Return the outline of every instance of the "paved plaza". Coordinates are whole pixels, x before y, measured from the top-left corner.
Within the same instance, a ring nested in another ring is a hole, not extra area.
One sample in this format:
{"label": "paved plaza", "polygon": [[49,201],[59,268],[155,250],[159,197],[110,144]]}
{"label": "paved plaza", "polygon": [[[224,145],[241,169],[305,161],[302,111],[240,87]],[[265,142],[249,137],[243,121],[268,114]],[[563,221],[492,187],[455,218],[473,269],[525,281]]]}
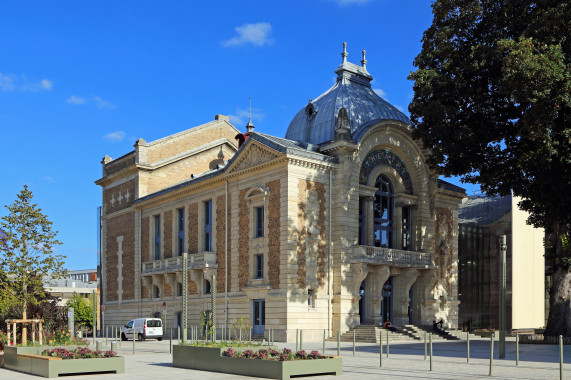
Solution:
{"label": "paved plaza", "polygon": [[[318,378],[337,379],[426,379],[489,379],[489,340],[471,340],[470,345],[470,364],[466,363],[466,341],[438,342],[433,343],[433,371],[429,372],[429,359],[424,360],[424,342],[390,343],[389,358],[383,355],[383,367],[379,368],[379,355],[378,346],[371,344],[357,344],[355,357],[351,343],[341,343],[341,353],[343,360],[343,376],[322,376]],[[118,350],[119,354],[125,357],[126,374],[117,375],[70,376],[66,379],[90,378],[95,379],[171,379],[175,378],[206,379],[244,379],[248,377],[216,373],[173,368],[168,341],[158,342],[154,341],[136,342],[136,354],[132,355],[132,342],[123,342]],[[520,362],[518,367],[515,363],[515,343],[512,338],[506,345],[506,359],[498,359],[498,341],[494,345],[495,352],[492,377],[503,379],[559,379],[559,369],[558,346],[550,345],[520,345]],[[37,377],[0,368],[0,380],[20,379],[37,379]],[[571,347],[566,345],[564,355],[564,379],[571,379]],[[336,342],[327,342],[326,355],[337,355]],[[314,349],[322,351],[322,343],[306,343],[302,348],[307,351]],[[277,346],[295,349],[295,344],[281,344]]]}

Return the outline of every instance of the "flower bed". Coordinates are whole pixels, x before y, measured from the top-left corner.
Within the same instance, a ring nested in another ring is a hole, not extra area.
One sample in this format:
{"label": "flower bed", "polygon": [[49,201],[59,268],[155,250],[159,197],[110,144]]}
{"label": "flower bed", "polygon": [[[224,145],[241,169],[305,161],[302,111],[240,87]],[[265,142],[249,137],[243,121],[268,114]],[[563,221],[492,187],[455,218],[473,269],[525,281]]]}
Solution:
{"label": "flower bed", "polygon": [[63,359],[81,359],[98,358],[102,358],[117,357],[117,354],[113,351],[93,351],[87,348],[78,347],[74,350],[68,350],[63,348],[45,349],[40,355],[45,356],[55,357]]}
{"label": "flower bed", "polygon": [[265,348],[243,347],[222,349],[216,348],[189,346],[173,346],[173,366],[177,367],[227,373],[248,376],[281,379],[288,379],[292,376],[307,375],[333,374],[338,375],[342,374],[342,358],[325,356],[316,351],[308,353],[301,351],[294,353],[288,349],[279,351],[274,347]]}
{"label": "flower bed", "polygon": [[63,348],[57,348],[51,349],[44,347],[5,347],[5,368],[22,372],[29,373],[46,377],[57,377],[62,374],[108,373],[124,373],[124,358],[117,357],[115,353],[111,351],[103,352],[94,351],[76,346],[70,350]]}

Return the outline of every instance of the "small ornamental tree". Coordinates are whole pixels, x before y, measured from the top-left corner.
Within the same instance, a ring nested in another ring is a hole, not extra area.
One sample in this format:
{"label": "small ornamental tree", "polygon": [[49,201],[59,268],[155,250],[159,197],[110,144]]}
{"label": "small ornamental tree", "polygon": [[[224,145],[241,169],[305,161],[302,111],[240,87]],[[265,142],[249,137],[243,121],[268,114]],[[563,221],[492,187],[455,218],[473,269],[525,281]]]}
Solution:
{"label": "small ornamental tree", "polygon": [[462,176],[465,182],[479,184],[487,194],[514,195],[522,198],[519,206],[530,214],[529,223],[546,229],[550,236],[546,244],[546,260],[554,272],[550,293],[550,312],[546,330],[547,335],[571,335],[571,250],[568,243],[571,238],[571,32],[571,2],[566,0],[438,0],[432,4],[434,18],[431,26],[424,32],[422,50],[413,62],[417,69],[408,76],[414,83],[414,97],[409,107],[415,137],[422,140],[429,152],[428,163],[441,174]]}
{"label": "small ornamental tree", "polygon": [[0,237],[0,278],[4,280],[0,286],[0,309],[6,310],[16,308],[21,308],[23,318],[27,318],[27,310],[29,305],[37,305],[43,300],[43,276],[49,273],[51,278],[62,278],[66,272],[63,266],[65,256],[53,254],[54,247],[62,243],[56,239],[57,231],[52,231],[52,223],[37,205],[32,203],[33,194],[25,184],[24,189],[17,195],[17,199],[13,204],[5,206],[8,211],[8,215],[0,217],[0,229],[2,233]]}
{"label": "small ornamental tree", "polygon": [[91,305],[92,296],[90,294],[87,299],[82,297],[74,292],[72,297],[67,303],[67,307],[74,307],[74,319],[77,324],[83,327],[91,327],[93,320],[93,311]]}

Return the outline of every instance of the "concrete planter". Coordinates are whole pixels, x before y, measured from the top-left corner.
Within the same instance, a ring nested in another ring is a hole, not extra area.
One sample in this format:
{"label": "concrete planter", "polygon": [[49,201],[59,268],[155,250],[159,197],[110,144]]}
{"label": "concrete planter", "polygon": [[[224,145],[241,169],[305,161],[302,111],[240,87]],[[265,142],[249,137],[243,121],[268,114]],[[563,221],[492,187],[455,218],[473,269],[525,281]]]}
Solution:
{"label": "concrete planter", "polygon": [[[336,357],[331,358],[287,361],[268,360],[226,357],[221,355],[227,348],[183,346],[175,345],[173,348],[173,366],[175,367],[233,374],[246,376],[279,379],[288,379],[292,376],[303,375],[333,374],[338,375],[342,375],[342,357]],[[235,350],[241,352],[247,350],[251,350],[256,351],[260,349],[267,349],[267,345],[263,347],[231,347]]]}
{"label": "concrete planter", "polygon": [[46,349],[52,349],[58,347],[64,348],[68,350],[74,350],[79,346],[47,346],[29,347],[7,346],[6,345],[4,353],[5,367],[6,368],[18,370],[18,355],[26,354],[39,355]]}
{"label": "concrete planter", "polygon": [[[490,338],[494,332],[488,331],[480,331],[478,332],[474,332],[474,334],[484,338]],[[499,336],[499,332],[495,333],[495,338],[498,338]]]}
{"label": "concrete planter", "polygon": [[[173,366],[178,368],[195,369],[216,372],[221,372],[220,365],[220,358],[222,354],[228,347],[218,348],[220,347],[209,347],[191,346],[173,345]],[[267,350],[268,346],[257,346],[255,347],[232,347],[235,351],[240,352],[248,350],[256,351],[263,348]],[[270,347],[271,348],[276,349],[275,345]]]}
{"label": "concrete planter", "polygon": [[[58,358],[46,357],[33,357],[36,355],[40,355],[43,350],[55,347],[10,347],[5,353],[6,357],[5,368],[50,378],[65,374],[105,373],[124,373],[124,357],[103,358],[75,359],[62,360]],[[73,349],[74,347],[67,346],[66,349]]]}
{"label": "concrete planter", "polygon": [[[327,374],[342,375],[342,357],[335,357],[333,358],[301,360],[285,361],[262,360],[254,359],[240,359],[250,362],[250,371],[249,376],[270,378],[277,379],[290,379],[290,376],[306,375],[323,375]],[[223,356],[222,361],[226,360]]]}

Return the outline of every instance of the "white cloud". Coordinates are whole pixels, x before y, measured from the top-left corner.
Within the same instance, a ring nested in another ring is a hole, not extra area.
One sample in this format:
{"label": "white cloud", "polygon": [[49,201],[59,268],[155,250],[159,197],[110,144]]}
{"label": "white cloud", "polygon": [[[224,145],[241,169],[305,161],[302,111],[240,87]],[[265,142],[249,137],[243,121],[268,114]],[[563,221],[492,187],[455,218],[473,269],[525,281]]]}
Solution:
{"label": "white cloud", "polygon": [[46,176],[45,175],[44,180],[50,182],[55,182],[53,178],[50,176]]}
{"label": "white cloud", "polygon": [[384,91],[381,89],[373,89],[373,90],[377,95],[386,100],[386,95],[385,91]]}
{"label": "white cloud", "polygon": [[[230,122],[239,129],[245,127],[249,118],[249,110],[245,109],[237,109],[236,113],[228,115]],[[252,109],[252,119],[255,126],[255,121],[263,121],[265,114],[261,113],[259,109]]]}
{"label": "white cloud", "polygon": [[53,86],[53,82],[47,79],[43,79],[37,82],[33,82],[29,81],[26,75],[4,74],[0,72],[0,89],[4,91],[13,91],[13,90],[37,92],[42,91],[48,91],[52,90]]}
{"label": "white cloud", "polygon": [[67,103],[77,105],[81,105],[86,103],[88,99],[72,95],[66,100]]}
{"label": "white cloud", "polygon": [[124,131],[116,131],[109,133],[102,137],[105,139],[111,142],[118,142],[122,141],[125,137],[126,135]]}
{"label": "white cloud", "polygon": [[111,102],[104,100],[98,96],[96,96],[91,99],[97,104],[98,108],[111,109],[115,108],[115,104],[114,106]]}
{"label": "white cloud", "polygon": [[116,106],[110,102],[105,100],[98,96],[94,96],[90,98],[88,98],[72,95],[66,100],[67,103],[75,105],[82,105],[88,103],[92,103],[96,104],[98,108],[103,109],[112,109]]}
{"label": "white cloud", "polygon": [[241,45],[250,43],[256,46],[272,45],[274,40],[270,38],[272,27],[270,23],[264,22],[243,25],[235,28],[237,35],[228,40],[222,42],[224,47]]}

